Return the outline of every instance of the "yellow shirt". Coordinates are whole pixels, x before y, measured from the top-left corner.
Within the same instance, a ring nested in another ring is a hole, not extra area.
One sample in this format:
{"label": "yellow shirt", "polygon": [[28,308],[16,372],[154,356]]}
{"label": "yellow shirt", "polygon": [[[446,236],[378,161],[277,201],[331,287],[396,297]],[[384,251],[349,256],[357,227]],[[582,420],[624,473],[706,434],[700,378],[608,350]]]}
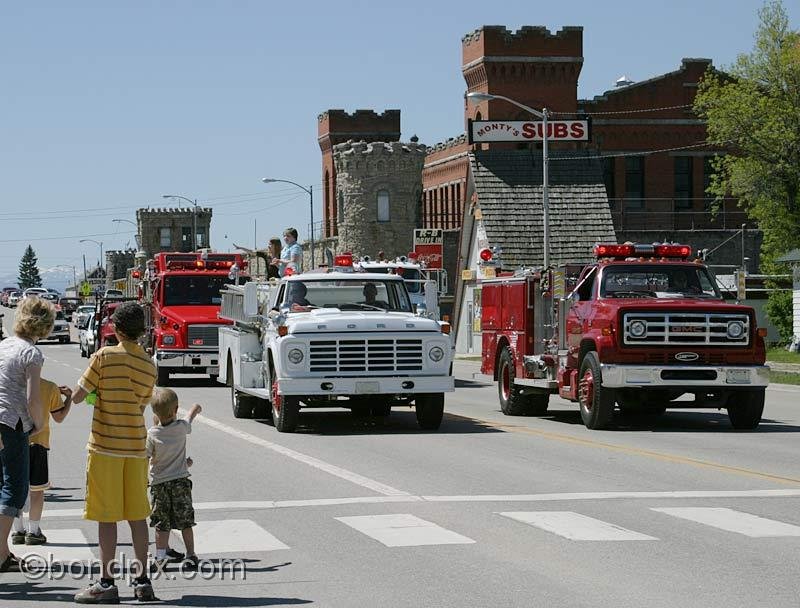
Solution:
{"label": "yellow shirt", "polygon": [[117,345],[101,348],[93,357],[89,366],[79,381],[79,386],[89,392],[96,391],[97,399],[94,407],[92,427],[87,448],[90,451],[120,456],[146,458],[146,429],[143,412],[152,395],[156,377],[155,365],[139,344],[129,341],[124,341]]}
{"label": "yellow shirt", "polygon": [[63,402],[57,385],[50,381],[41,378],[40,385],[40,397],[44,408],[47,414],[44,418],[44,425],[42,430],[37,433],[29,436],[29,444],[37,444],[49,449],[50,429],[49,423],[50,419],[50,413],[63,409],[65,406]]}

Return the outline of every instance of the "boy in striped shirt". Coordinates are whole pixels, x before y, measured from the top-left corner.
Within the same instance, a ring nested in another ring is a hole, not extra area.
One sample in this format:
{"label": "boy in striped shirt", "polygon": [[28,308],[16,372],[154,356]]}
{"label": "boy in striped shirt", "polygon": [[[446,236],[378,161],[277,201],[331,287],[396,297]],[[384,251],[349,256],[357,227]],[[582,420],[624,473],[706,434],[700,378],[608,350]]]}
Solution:
{"label": "boy in striped shirt", "polygon": [[119,596],[110,567],[116,551],[117,522],[127,520],[130,526],[136,559],[132,567],[138,575],[134,581],[135,597],[141,601],[156,600],[146,569],[149,537],[146,519],[150,512],[147,490],[148,480],[148,462],[146,452],[146,429],[143,412],[152,395],[156,377],[155,365],[136,340],[145,332],[143,309],[136,302],[126,302],[117,307],[111,318],[118,341],[117,345],[102,348],[95,354],[73,393],[73,403],[80,403],[92,392],[96,393],[88,450],[86,500],[84,518],[98,522],[99,541],[102,566],[102,579],[75,595],[76,603],[119,603]]}

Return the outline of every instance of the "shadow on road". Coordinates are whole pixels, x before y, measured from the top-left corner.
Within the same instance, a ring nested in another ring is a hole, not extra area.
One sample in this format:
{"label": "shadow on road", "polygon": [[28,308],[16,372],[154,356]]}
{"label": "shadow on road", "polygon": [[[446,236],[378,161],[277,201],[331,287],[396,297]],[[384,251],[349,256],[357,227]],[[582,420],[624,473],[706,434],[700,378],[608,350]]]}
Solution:
{"label": "shadow on road", "polygon": [[[388,417],[354,416],[350,411],[328,411],[302,410],[296,433],[334,436],[396,434],[453,434],[498,433],[503,431],[483,422],[459,416],[450,415],[446,412],[440,428],[435,431],[426,431],[419,428],[414,410],[407,408],[397,408]],[[257,421],[262,424],[272,425],[271,419]]]}

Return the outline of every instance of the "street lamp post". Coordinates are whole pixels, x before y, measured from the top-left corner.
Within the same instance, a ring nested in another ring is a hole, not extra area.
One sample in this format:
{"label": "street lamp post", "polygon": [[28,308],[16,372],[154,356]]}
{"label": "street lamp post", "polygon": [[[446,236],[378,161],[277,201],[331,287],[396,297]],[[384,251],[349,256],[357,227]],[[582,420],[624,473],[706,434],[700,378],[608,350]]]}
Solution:
{"label": "street lamp post", "polygon": [[311,231],[310,236],[310,251],[311,267],[314,268],[314,248],[315,244],[314,237],[314,223],[313,200],[313,187],[311,185],[307,188],[293,181],[282,179],[265,178],[261,180],[264,184],[273,183],[286,183],[291,184],[299,188],[309,194]]}
{"label": "street lamp post", "polygon": [[548,136],[547,128],[548,124],[548,111],[546,107],[540,111],[518,102],[505,96],[479,92],[471,92],[466,95],[468,101],[474,103],[493,100],[503,100],[532,114],[542,119],[543,178],[542,202],[543,206],[543,262],[544,268],[548,268],[550,264],[549,203],[549,175]]}
{"label": "street lamp post", "polygon": [[98,245],[100,249],[100,260],[98,264],[99,268],[103,261],[103,243],[95,240],[93,239],[80,239],[80,243],[88,242],[92,242]]}
{"label": "street lamp post", "polygon": [[197,234],[196,226],[197,206],[197,201],[195,198],[194,200],[180,195],[168,195],[166,194],[161,197],[165,199],[174,198],[186,201],[194,205],[193,214],[193,221],[192,228],[193,226],[192,247],[195,252],[197,249],[197,240],[196,242]]}
{"label": "street lamp post", "polygon": [[120,222],[124,222],[132,224],[136,229],[135,237],[137,249],[141,249],[141,236],[138,231],[138,225],[134,222],[130,220],[124,219],[112,219],[112,222],[118,223]]}

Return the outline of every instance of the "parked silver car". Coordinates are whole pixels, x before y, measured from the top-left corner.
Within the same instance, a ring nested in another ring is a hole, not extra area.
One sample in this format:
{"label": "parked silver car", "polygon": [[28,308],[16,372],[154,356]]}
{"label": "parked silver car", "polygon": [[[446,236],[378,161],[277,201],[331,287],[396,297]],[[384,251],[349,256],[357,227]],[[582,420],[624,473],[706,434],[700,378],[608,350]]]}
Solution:
{"label": "parked silver car", "polygon": [[80,352],[82,357],[90,357],[96,350],[97,324],[95,318],[94,310],[92,310],[86,320],[79,326],[79,342]]}
{"label": "parked silver car", "polygon": [[73,315],[72,319],[74,323],[76,328],[80,330],[89,317],[95,310],[95,305],[79,305]]}

